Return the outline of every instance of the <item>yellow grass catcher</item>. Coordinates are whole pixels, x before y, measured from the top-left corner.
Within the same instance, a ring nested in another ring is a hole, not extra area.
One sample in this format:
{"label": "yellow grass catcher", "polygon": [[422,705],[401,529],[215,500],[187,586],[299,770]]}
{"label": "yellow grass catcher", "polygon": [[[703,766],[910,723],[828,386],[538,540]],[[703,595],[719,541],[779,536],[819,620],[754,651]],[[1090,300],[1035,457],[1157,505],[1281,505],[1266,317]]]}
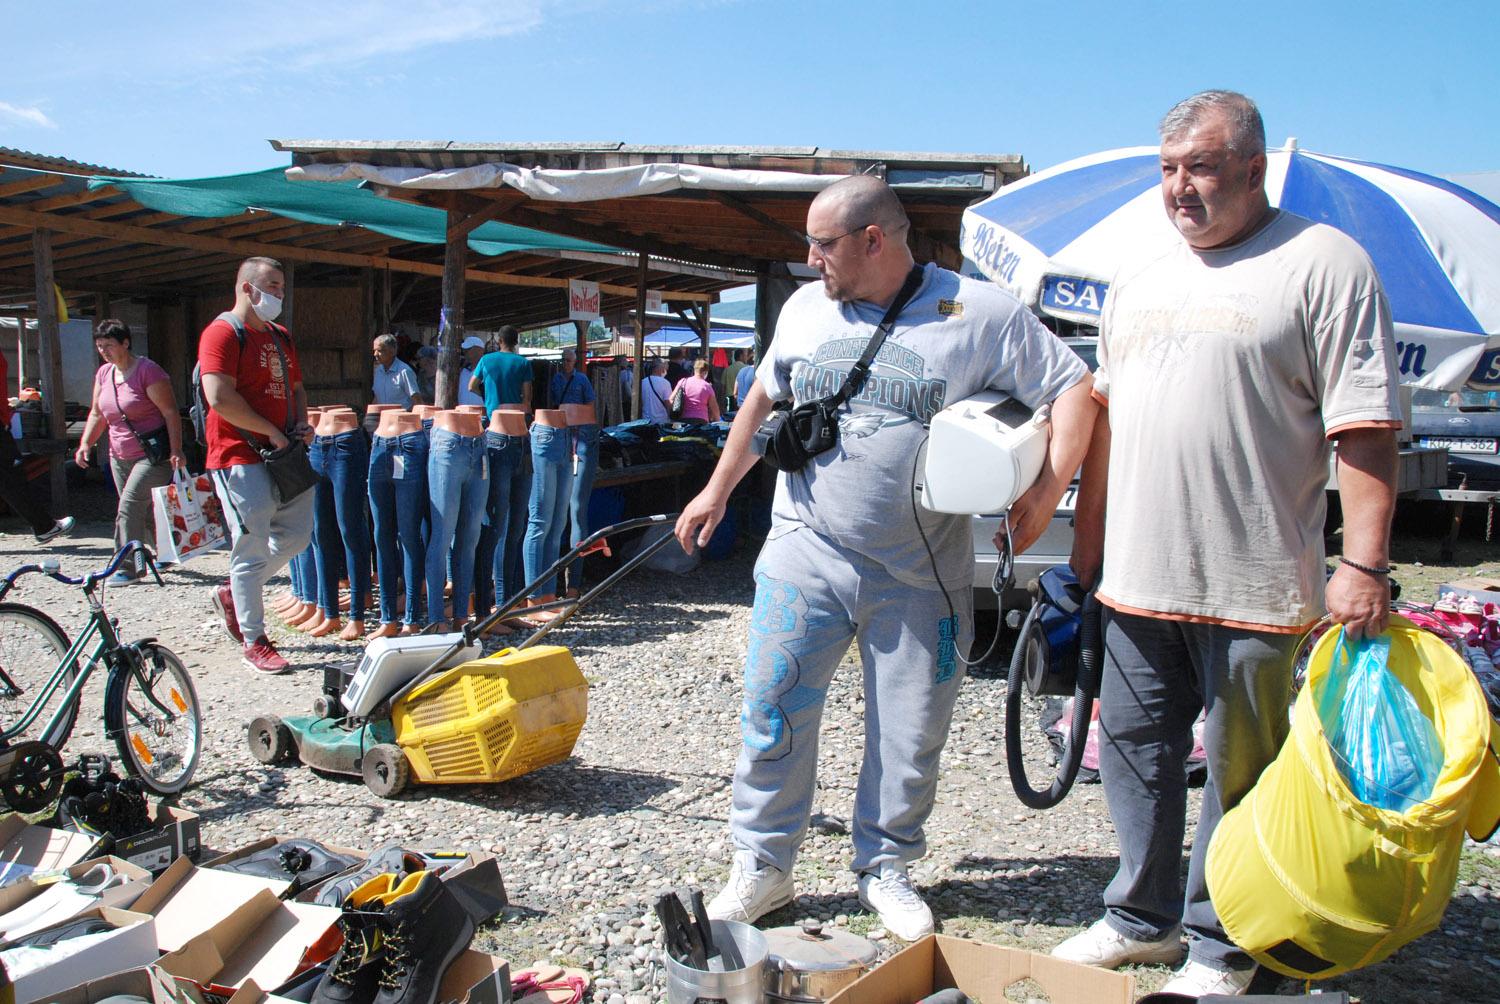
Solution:
{"label": "yellow grass catcher", "polygon": [[1328,630],[1313,648],[1305,683],[1295,703],[1291,736],[1243,802],[1225,814],[1216,830],[1207,855],[1207,880],[1212,900],[1229,938],[1259,962],[1288,977],[1325,979],[1377,962],[1438,925],[1454,888],[1464,833],[1485,840],[1500,823],[1500,727],[1490,716],[1481,688],[1462,658],[1436,636],[1395,615],[1391,618],[1389,667],[1436,729],[1443,751],[1442,766],[1430,795],[1402,812],[1372,807],[1354,796],[1340,774],[1317,709],[1317,694],[1332,665],[1340,632]]}

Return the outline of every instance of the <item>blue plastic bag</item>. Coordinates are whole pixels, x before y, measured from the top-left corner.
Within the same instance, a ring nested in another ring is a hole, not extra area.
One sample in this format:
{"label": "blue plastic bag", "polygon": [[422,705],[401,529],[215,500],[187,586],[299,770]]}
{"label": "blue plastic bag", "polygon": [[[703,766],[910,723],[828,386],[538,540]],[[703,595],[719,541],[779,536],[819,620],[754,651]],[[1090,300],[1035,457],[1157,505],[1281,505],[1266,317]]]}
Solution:
{"label": "blue plastic bag", "polygon": [[1319,696],[1318,711],[1337,769],[1352,793],[1366,805],[1401,812],[1430,797],[1445,758],[1441,741],[1432,722],[1421,711],[1411,693],[1389,669],[1390,635],[1351,641],[1341,628],[1332,663]]}

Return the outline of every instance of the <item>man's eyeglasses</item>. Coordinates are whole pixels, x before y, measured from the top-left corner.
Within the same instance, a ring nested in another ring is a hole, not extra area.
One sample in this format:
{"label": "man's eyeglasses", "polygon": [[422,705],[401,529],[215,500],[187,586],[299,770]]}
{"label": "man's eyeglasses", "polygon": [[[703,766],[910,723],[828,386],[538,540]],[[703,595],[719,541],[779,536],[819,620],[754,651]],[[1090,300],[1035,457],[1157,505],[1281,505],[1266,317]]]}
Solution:
{"label": "man's eyeglasses", "polygon": [[803,234],[804,239],[809,247],[824,253],[835,243],[843,238],[867,229],[874,224],[866,224],[831,238],[822,239],[816,238],[809,234]]}

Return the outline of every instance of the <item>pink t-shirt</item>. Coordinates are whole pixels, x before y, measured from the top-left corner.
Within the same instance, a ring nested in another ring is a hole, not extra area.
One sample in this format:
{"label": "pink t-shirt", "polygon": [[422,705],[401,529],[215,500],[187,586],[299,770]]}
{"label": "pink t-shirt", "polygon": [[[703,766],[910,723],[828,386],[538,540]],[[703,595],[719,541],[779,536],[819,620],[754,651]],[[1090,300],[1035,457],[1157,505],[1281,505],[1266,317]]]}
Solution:
{"label": "pink t-shirt", "polygon": [[680,381],[679,385],[683,391],[683,418],[709,420],[709,402],[713,399],[714,393],[712,385],[707,381],[695,376],[689,376]]}
{"label": "pink t-shirt", "polygon": [[147,395],[146,389],[155,383],[169,379],[165,371],[149,358],[138,357],[128,376],[121,380],[113,364],[106,363],[96,372],[97,398],[100,410],[107,423],[111,456],[124,460],[144,457],[144,449],[122,417],[122,411],[142,436],[165,426],[165,417]]}

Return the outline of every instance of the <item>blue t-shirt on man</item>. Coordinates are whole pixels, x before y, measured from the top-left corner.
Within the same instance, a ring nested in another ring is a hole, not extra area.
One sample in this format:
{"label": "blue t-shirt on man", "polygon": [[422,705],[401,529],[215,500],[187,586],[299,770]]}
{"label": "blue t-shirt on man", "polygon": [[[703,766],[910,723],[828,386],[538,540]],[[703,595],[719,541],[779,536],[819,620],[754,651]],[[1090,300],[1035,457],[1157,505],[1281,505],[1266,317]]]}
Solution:
{"label": "blue t-shirt on man", "polygon": [[550,399],[551,407],[558,408],[565,404],[586,404],[595,402],[595,393],[589,378],[576,368],[571,374],[565,374],[560,370],[553,374],[550,384]]}
{"label": "blue t-shirt on man", "polygon": [[533,377],[531,364],[526,358],[517,353],[501,351],[489,353],[481,357],[474,369],[473,374],[484,387],[484,406],[487,414],[504,405],[520,405],[524,399],[524,385],[532,381]]}

